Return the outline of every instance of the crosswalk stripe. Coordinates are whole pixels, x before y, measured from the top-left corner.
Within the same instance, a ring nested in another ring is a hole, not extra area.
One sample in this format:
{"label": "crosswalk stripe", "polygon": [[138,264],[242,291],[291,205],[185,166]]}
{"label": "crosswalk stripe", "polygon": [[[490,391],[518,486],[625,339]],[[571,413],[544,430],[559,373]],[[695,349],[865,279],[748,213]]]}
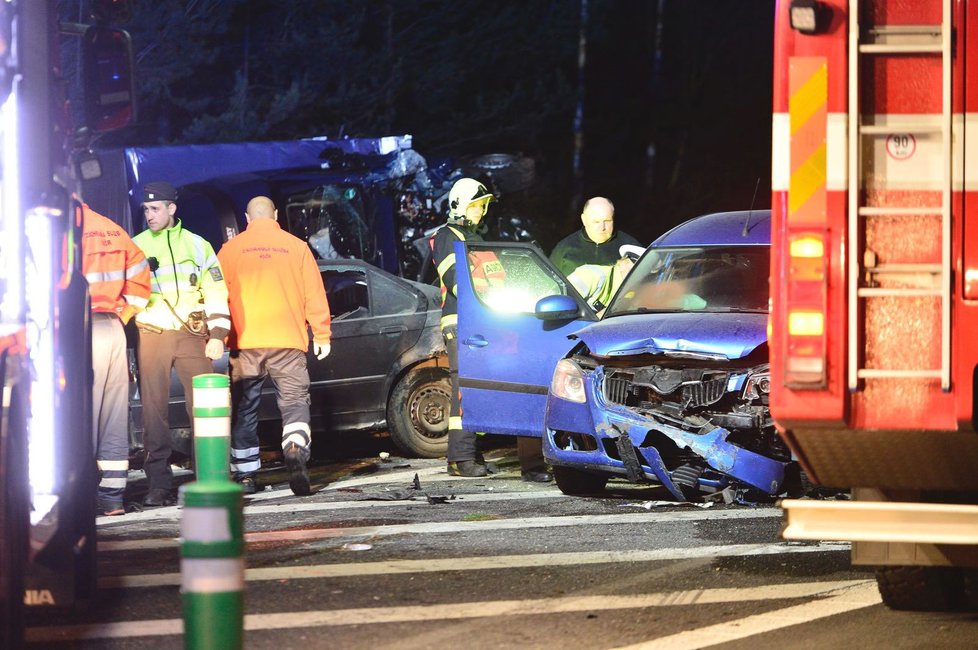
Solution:
{"label": "crosswalk stripe", "polygon": [[[380,561],[245,569],[246,582],[331,578],[476,570],[501,570],[517,568],[569,566],[609,563],[631,563],[721,557],[741,557],[767,555],[823,552],[848,552],[851,546],[843,541],[813,545],[803,545],[783,543],[710,546],[643,550],[579,552],[492,556],[413,560],[384,560]],[[99,587],[125,589],[181,585],[180,573],[104,577],[99,580]]]}
{"label": "crosswalk stripe", "polygon": [[[686,605],[695,605],[815,597],[850,588],[857,597],[874,584],[870,581],[852,581],[816,582],[758,586],[748,590],[732,588],[708,589],[617,596],[603,595],[518,600],[488,601],[453,604],[358,608],[335,610],[245,615],[244,625],[245,631],[428,621],[471,619],[515,615],[519,616]],[[182,619],[158,619],[101,624],[32,628],[27,630],[26,639],[31,643],[172,635],[182,634]],[[852,596],[843,591],[838,602],[853,608]],[[787,612],[802,609],[803,605],[780,611]],[[869,599],[856,598],[857,604]]]}
{"label": "crosswalk stripe", "polygon": [[[381,536],[412,534],[464,533],[537,528],[554,528],[576,526],[602,526],[617,525],[660,524],[680,521],[725,520],[782,517],[780,509],[748,509],[742,510],[653,512],[620,514],[521,518],[489,520],[418,523],[362,527],[307,529],[278,531],[257,531],[244,534],[246,543],[281,541],[315,540],[344,537]],[[99,552],[158,549],[178,546],[177,538],[156,538],[141,540],[115,541],[99,541],[98,546]]]}
{"label": "crosswalk stripe", "polygon": [[825,599],[768,612],[680,633],[646,642],[621,647],[615,650],[694,650],[718,645],[772,631],[879,604],[881,599],[874,581],[865,581],[842,587],[839,592]]}

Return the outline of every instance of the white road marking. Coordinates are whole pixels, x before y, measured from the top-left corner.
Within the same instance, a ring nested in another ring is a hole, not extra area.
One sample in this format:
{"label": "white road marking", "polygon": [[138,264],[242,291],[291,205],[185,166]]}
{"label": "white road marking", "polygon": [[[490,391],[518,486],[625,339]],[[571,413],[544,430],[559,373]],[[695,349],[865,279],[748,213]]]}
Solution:
{"label": "white road marking", "polygon": [[[346,479],[331,483],[319,489],[324,492],[356,487],[375,485],[400,483],[406,488],[412,484],[416,473],[420,479],[424,478],[426,482],[445,481],[466,481],[471,479],[462,479],[448,475],[445,464],[442,463],[436,466],[424,467],[410,467],[399,470],[381,470],[366,476]],[[265,490],[249,498],[250,502],[265,500],[293,495],[287,485],[284,489],[270,490]],[[483,481],[492,480],[492,477],[483,477]]]}
{"label": "white road marking", "polygon": [[[290,500],[271,505],[251,505],[246,501],[244,515],[261,514],[275,514],[285,512],[314,512],[353,509],[376,508],[389,508],[408,505],[414,506],[425,502],[425,496],[421,494],[411,499],[379,500],[358,500],[323,502],[311,502]],[[516,492],[498,492],[455,494],[450,492],[439,495],[449,497],[448,504],[467,503],[494,502],[516,500],[550,499],[557,498],[573,499],[579,497],[569,497],[557,491],[520,491]],[[175,507],[168,507],[127,514],[123,517],[102,517],[97,520],[97,524],[115,524],[117,529],[122,529],[121,525],[139,521],[179,521],[183,509]],[[432,491],[434,496],[440,496]],[[107,528],[108,532],[114,528]]]}
{"label": "white road marking", "polygon": [[[685,521],[748,519],[782,517],[780,508],[742,510],[654,512],[596,515],[520,518],[492,520],[437,522],[358,527],[263,531],[245,533],[245,543],[312,540],[345,537],[382,536],[409,534],[424,534],[480,532],[502,530],[521,530],[531,528],[552,528],[576,526],[596,526],[656,524]],[[175,547],[179,544],[177,538],[155,538],[142,540],[120,541],[99,541],[98,552],[145,550]]]}
{"label": "white road marking", "polygon": [[[443,490],[426,490],[429,483],[452,482],[480,485],[499,479],[511,482],[516,475],[515,470],[475,480],[449,476],[443,464],[439,466],[412,468],[401,471],[385,471],[365,477],[338,481],[321,488],[318,492],[328,492],[365,486],[401,484],[405,490],[412,485],[415,474],[424,479],[422,491],[435,492]],[[328,503],[310,503],[296,500],[288,486],[278,489],[267,489],[245,499],[246,513],[268,513],[284,507],[298,511],[311,511],[337,509],[341,507]],[[175,505],[128,513],[124,516],[100,517],[96,520],[97,526],[122,524],[139,521],[178,521],[183,508]],[[568,498],[556,489],[545,491],[494,492],[494,486],[489,484],[484,493],[471,493],[459,496],[470,500],[482,496],[486,501],[507,498]],[[350,508],[386,506],[412,502],[404,500],[388,502],[370,502],[370,506],[363,505],[349,505]],[[264,501],[284,498],[288,500],[274,506],[251,506]],[[352,504],[362,504],[364,501],[347,501],[341,503]],[[501,494],[514,495],[502,498]]]}
{"label": "white road marking", "polygon": [[[843,542],[833,542],[820,545],[801,545],[784,543],[711,546],[649,550],[605,551],[492,556],[413,560],[384,560],[380,561],[245,569],[246,582],[329,578],[476,570],[500,570],[533,567],[574,566],[607,563],[630,563],[718,557],[774,555],[819,552],[849,552],[850,544]],[[99,580],[99,588],[140,588],[181,585],[181,573],[167,573],[105,577]]]}
{"label": "white road marking", "polygon": [[[459,620],[515,615],[519,616],[699,604],[743,603],[747,600],[780,600],[810,597],[842,591],[837,597],[815,603],[788,608],[780,612],[791,612],[788,625],[802,622],[795,610],[819,606],[820,602],[836,602],[836,613],[874,604],[866,595],[870,587],[876,589],[873,581],[850,581],[799,583],[753,587],[749,590],[725,588],[617,596],[606,595],[519,600],[487,601],[455,604],[360,608],[337,610],[245,615],[244,629],[249,631],[408,622]],[[36,628],[27,629],[26,639],[30,643],[173,635],[182,634],[182,619],[153,619],[115,623]],[[775,613],[743,619],[747,620],[769,617],[776,620]],[[822,617],[827,615],[828,608],[819,608]],[[743,638],[730,636],[718,638],[718,642],[728,638]],[[773,628],[755,630],[752,634],[759,633]]]}
{"label": "white road marking", "polygon": [[832,595],[828,598],[710,626],[619,648],[616,650],[694,650],[710,647],[772,631],[879,604],[881,600],[874,581],[860,581],[839,588],[839,593]]}

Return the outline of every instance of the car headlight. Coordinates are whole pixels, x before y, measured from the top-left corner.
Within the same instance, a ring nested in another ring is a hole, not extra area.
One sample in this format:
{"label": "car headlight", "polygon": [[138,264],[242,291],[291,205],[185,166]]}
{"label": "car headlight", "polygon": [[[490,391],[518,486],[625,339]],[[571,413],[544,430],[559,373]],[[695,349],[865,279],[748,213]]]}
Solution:
{"label": "car headlight", "polygon": [[770,394],[770,375],[768,367],[765,366],[763,371],[752,373],[748,378],[744,387],[743,398],[749,400],[757,399]]}
{"label": "car headlight", "polygon": [[574,362],[569,359],[562,359],[556,366],[553,376],[550,390],[556,397],[577,403],[586,403],[586,398],[584,383],[584,374],[581,368]]}

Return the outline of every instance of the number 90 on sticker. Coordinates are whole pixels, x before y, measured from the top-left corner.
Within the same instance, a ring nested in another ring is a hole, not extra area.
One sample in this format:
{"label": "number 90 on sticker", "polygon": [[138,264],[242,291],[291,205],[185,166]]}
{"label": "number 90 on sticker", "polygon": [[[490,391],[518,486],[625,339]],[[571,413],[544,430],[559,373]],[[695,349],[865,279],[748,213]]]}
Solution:
{"label": "number 90 on sticker", "polygon": [[886,150],[889,156],[896,160],[904,160],[908,159],[914,155],[916,148],[916,141],[914,135],[907,133],[892,134],[887,137],[886,144]]}

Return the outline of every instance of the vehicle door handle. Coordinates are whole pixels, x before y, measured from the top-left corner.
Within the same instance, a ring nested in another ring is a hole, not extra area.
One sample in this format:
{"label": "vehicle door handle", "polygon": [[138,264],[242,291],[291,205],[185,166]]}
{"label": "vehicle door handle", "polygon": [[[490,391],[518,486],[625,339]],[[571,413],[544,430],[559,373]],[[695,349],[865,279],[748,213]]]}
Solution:
{"label": "vehicle door handle", "polygon": [[385,335],[400,334],[406,331],[408,327],[401,325],[392,326],[386,327],[380,329],[380,333]]}
{"label": "vehicle door handle", "polygon": [[479,335],[475,335],[468,338],[462,343],[471,348],[479,348],[486,347],[489,343],[483,336]]}

